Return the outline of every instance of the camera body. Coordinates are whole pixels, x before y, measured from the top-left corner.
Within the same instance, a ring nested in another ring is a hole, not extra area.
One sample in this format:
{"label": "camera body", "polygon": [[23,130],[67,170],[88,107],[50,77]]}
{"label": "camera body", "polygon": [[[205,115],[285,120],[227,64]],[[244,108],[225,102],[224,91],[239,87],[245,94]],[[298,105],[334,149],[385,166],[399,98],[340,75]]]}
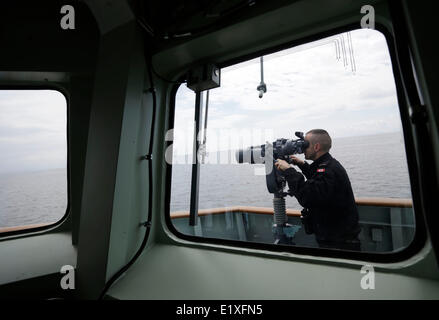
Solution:
{"label": "camera body", "polygon": [[275,141],[270,145],[269,143],[263,145],[257,146],[252,146],[246,149],[241,149],[237,150],[235,156],[238,163],[265,164],[266,158],[271,160],[282,159],[290,163],[289,156],[296,154],[304,153],[304,150],[308,147],[309,143],[304,140],[304,136],[303,132],[295,132],[295,134],[299,139],[296,140],[280,138]]}
{"label": "camera body", "polygon": [[296,132],[295,135],[300,139],[294,140],[290,140],[281,138],[276,140],[273,144],[273,155],[274,159],[282,159],[290,162],[289,156],[291,155],[304,153],[305,149],[309,146],[309,142],[304,140],[303,132]]}
{"label": "camera body", "polygon": [[283,190],[286,184],[285,177],[279,173],[274,164],[276,159],[281,159],[291,163],[289,156],[291,155],[303,153],[309,145],[309,142],[304,140],[304,136],[303,132],[295,132],[295,134],[299,139],[294,140],[281,138],[276,140],[272,144],[267,142],[265,145],[256,146],[252,146],[246,149],[241,149],[237,150],[235,156],[238,163],[265,164],[266,174],[266,183],[268,191],[280,197],[284,195]]}

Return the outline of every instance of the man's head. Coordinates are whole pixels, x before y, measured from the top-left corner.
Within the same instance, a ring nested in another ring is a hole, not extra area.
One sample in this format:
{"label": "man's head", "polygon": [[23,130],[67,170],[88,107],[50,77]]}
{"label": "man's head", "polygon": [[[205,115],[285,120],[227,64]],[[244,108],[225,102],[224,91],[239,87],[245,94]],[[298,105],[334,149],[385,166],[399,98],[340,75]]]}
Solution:
{"label": "man's head", "polygon": [[309,142],[309,147],[304,151],[305,159],[314,161],[316,160],[329,151],[332,145],[332,142],[328,132],[322,129],[314,129],[307,132],[305,136],[305,140]]}

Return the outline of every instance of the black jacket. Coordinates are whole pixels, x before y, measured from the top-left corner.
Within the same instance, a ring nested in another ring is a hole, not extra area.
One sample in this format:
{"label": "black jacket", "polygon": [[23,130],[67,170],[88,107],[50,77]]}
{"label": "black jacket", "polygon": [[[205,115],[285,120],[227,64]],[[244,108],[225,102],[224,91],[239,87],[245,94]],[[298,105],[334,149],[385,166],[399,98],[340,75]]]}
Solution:
{"label": "black jacket", "polygon": [[[311,164],[305,163],[299,167],[302,171],[303,175],[295,170],[294,168],[290,168],[285,171],[285,176],[289,186],[291,195],[296,197],[298,201],[304,208],[308,209],[314,231],[317,241],[328,241],[341,242],[356,239],[360,231],[358,220],[358,213],[350,181],[346,172],[342,165],[328,153],[326,153]],[[307,178],[306,182],[304,176]]]}

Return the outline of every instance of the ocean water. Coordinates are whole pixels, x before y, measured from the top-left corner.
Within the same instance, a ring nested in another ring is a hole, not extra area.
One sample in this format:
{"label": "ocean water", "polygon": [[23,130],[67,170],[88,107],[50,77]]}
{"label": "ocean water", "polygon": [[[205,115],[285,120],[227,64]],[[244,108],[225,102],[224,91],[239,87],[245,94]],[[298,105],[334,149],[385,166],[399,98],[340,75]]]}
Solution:
{"label": "ocean water", "polygon": [[52,223],[61,219],[66,212],[67,206],[67,182],[66,169],[55,169],[46,171],[0,174],[0,228],[5,227],[17,226],[44,223]]}
{"label": "ocean water", "polygon": [[[354,193],[356,197],[374,197],[411,198],[411,192],[406,159],[402,135],[397,133],[369,136],[334,139],[331,153],[345,168],[350,178]],[[56,169],[45,171],[35,172],[0,174],[0,228],[4,227],[55,222],[64,216],[67,206],[67,188],[66,169]],[[245,206],[253,206],[272,207],[272,195],[267,192],[264,175],[255,175],[255,165],[245,164],[205,164],[200,167],[199,208],[204,209],[238,205]],[[171,211],[189,210],[190,199],[191,165],[177,164],[173,166],[171,193]],[[301,209],[295,198],[287,197],[287,207],[293,209]]]}
{"label": "ocean water", "polygon": [[[411,191],[402,133],[392,133],[369,136],[342,138],[334,139],[332,148],[330,152],[344,167],[348,173],[355,196],[362,197],[411,198]],[[251,206],[272,207],[273,195],[267,191],[264,175],[255,175],[255,165],[247,164],[202,164],[200,170],[199,201],[199,209],[215,208],[233,206]],[[191,165],[181,164],[173,165],[171,196],[171,211],[188,211],[190,207],[190,197]],[[295,198],[286,197],[287,208],[298,209],[302,208]]]}

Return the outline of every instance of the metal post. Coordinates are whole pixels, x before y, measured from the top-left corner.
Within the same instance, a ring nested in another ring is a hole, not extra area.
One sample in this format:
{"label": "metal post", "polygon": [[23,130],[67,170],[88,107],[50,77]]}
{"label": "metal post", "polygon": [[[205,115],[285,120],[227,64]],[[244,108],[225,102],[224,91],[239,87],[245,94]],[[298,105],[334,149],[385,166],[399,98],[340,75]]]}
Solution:
{"label": "metal post", "polygon": [[207,150],[207,144],[206,146],[207,138],[207,125],[208,113],[209,95],[209,90],[207,90],[206,95],[206,101],[204,117],[203,122],[204,120],[203,139],[203,144],[204,148],[202,156],[202,163],[203,165],[205,161],[205,157]]}
{"label": "metal post", "polygon": [[261,55],[260,60],[260,64],[261,76],[261,80],[260,84],[257,88],[257,89],[259,92],[259,98],[262,98],[264,93],[268,92],[267,91],[266,84],[264,83],[263,76],[263,58]]}
{"label": "metal post", "polygon": [[201,126],[200,125],[202,113],[202,108],[203,96],[202,92],[196,92],[195,111],[195,121],[193,149],[192,175],[191,182],[191,192],[189,225],[194,227],[197,223],[198,217],[198,199],[199,181],[200,165],[198,161],[197,152],[199,149],[200,143],[198,135]]}

